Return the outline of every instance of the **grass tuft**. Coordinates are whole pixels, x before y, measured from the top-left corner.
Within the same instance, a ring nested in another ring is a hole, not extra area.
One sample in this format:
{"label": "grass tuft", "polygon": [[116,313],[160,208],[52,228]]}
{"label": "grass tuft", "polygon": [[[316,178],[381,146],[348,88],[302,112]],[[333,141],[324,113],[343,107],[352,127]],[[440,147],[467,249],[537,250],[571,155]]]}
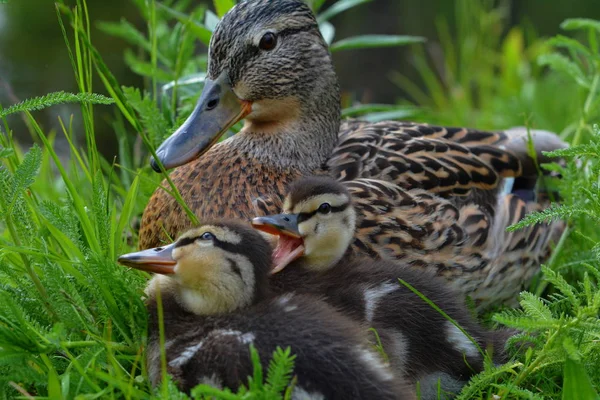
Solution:
{"label": "grass tuft", "polygon": [[[143,30],[127,21],[100,24],[100,29],[126,41],[132,47],[123,55],[127,65],[144,79],[145,88],[121,87],[94,46],[91,31],[92,20],[84,0],[76,0],[73,7],[60,0],[55,7],[80,93],[56,92],[0,109],[0,312],[0,397],[188,399],[167,376],[158,388],[151,388],[144,363],[147,319],[142,293],[148,275],[115,265],[117,255],[133,250],[137,241],[136,223],[146,203],[167,173],[155,174],[148,168],[148,155],[190,112],[203,85],[207,58],[195,55],[196,42],[208,44],[216,22],[235,3],[231,0],[214,0],[215,12],[183,0],[164,2],[132,0],[147,23]],[[344,116],[355,116],[372,121],[391,118],[423,119],[435,123],[494,129],[522,125],[558,131],[572,146],[549,155],[566,159],[566,163],[541,166],[563,176],[556,186],[561,202],[541,212],[529,215],[511,230],[552,219],[561,218],[569,224],[554,253],[528,291],[521,293],[519,309],[494,311],[483,322],[504,325],[521,331],[507,345],[512,358],[507,364],[495,366],[490,362],[463,390],[458,399],[597,399],[600,385],[600,191],[600,127],[600,91],[599,20],[569,19],[560,26],[567,32],[545,41],[523,25],[506,29],[507,10],[490,2],[456,1],[456,33],[442,17],[436,20],[443,56],[433,62],[420,38],[396,36],[360,36],[337,40],[330,18],[369,0],[340,0],[323,10],[324,0],[311,0],[324,36],[335,51],[412,44],[413,57],[422,82],[416,83],[397,73],[391,79],[411,96],[400,105],[345,104]],[[250,349],[255,373],[237,393],[201,385],[192,391],[192,398],[246,399],[250,398],[289,399],[295,385],[293,349],[278,349],[272,356]],[[54,146],[57,133],[43,131],[32,112],[67,102],[79,103],[86,139],[84,150],[75,145],[72,119],[58,121],[69,146],[67,154],[58,154]],[[94,108],[115,104],[114,128],[119,140],[119,164],[108,161],[95,149]],[[24,152],[16,143],[7,116],[22,112],[38,144]],[[93,77],[99,78],[109,97],[92,93]],[[186,206],[169,179],[164,188]]]}

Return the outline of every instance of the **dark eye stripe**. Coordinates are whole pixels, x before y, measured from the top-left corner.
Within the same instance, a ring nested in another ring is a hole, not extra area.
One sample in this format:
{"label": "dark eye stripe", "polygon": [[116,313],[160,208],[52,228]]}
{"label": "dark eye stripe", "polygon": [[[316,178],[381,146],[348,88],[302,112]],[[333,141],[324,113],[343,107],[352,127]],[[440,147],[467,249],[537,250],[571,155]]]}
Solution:
{"label": "dark eye stripe", "polygon": [[174,247],[175,248],[186,246],[193,243],[197,240],[200,239],[200,236],[195,236],[197,237],[183,238],[179,239],[176,243]]}
{"label": "dark eye stripe", "polygon": [[[233,244],[225,241],[222,241],[215,237],[212,241],[215,246],[221,248],[226,251],[231,253],[242,254],[244,253],[243,249],[238,245]],[[197,240],[202,239],[202,236],[194,236],[196,237],[185,238],[179,239],[176,243],[174,247],[175,248],[186,246],[193,243]]]}
{"label": "dark eye stripe", "polygon": [[[298,224],[307,220],[311,218],[316,214],[318,213],[318,209],[314,211],[307,213],[299,213],[298,216],[297,220]],[[340,206],[331,206],[330,211],[330,213],[342,212],[343,211],[349,206],[349,203],[346,203]]]}

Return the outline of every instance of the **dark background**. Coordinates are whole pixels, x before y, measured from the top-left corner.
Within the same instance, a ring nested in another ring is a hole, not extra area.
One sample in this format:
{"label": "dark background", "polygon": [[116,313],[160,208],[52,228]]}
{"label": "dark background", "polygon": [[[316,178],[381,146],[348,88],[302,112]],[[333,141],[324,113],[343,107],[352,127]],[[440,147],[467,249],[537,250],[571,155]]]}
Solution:
{"label": "dark background", "polygon": [[[77,88],[60,28],[54,3],[48,0],[10,0],[0,6],[0,104],[5,107],[24,99],[59,90],[76,92]],[[455,2],[448,0],[375,0],[338,16],[331,21],[336,28],[336,40],[353,35],[371,33],[421,35],[428,39],[428,50],[435,49],[437,38],[435,18],[445,17],[453,33],[456,28],[454,20]],[[411,62],[410,47],[403,48],[362,50],[335,53],[334,59],[343,90],[352,93],[364,102],[393,103],[399,101],[404,95],[400,89],[389,81],[391,71],[399,71],[408,76],[418,76]],[[559,24],[568,17],[600,18],[600,0],[518,0],[506,1],[472,0],[487,2],[507,9],[506,32],[512,25],[527,24],[540,36],[551,36],[560,32]],[[119,81],[123,85],[142,86],[142,79],[130,71],[123,63],[124,42],[95,29],[92,33],[92,40]],[[142,29],[144,24],[135,6],[130,1],[116,0],[87,0],[91,21],[117,21],[123,17]],[[97,134],[102,140],[97,145],[110,160],[116,149],[114,134],[106,121],[113,117],[115,111],[110,107],[98,107],[96,114],[99,130]],[[58,129],[57,113],[67,120],[73,112],[77,118],[77,106],[63,105],[36,114],[45,129]],[[9,121],[15,135],[23,145],[28,145],[31,140],[20,115],[12,115]],[[97,92],[105,93],[101,83],[96,78]],[[205,48],[199,46],[198,52],[204,52]],[[327,1],[325,8],[333,2]]]}

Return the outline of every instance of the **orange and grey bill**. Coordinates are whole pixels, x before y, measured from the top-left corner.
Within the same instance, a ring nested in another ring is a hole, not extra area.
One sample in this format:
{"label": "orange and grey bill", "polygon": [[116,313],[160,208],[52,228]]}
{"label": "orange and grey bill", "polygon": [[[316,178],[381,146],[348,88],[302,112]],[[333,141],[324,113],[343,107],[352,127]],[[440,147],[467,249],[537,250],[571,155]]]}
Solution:
{"label": "orange and grey bill", "polygon": [[255,229],[268,233],[272,235],[278,236],[278,242],[273,254],[273,265],[272,274],[278,273],[294,261],[304,255],[305,251],[304,242],[297,226],[297,215],[293,214],[280,214],[272,216],[258,217],[253,219],[252,224]]}
{"label": "orange and grey bill", "polygon": [[172,257],[172,251],[175,245],[173,244],[167,246],[154,248],[122,255],[118,258],[118,262],[123,265],[140,270],[167,275],[174,274],[175,272],[176,261]]}

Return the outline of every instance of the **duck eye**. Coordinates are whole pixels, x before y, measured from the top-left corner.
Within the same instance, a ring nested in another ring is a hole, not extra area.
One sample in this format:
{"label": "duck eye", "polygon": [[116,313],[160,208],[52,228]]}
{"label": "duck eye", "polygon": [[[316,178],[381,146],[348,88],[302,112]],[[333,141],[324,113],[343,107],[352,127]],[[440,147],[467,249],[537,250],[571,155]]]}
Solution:
{"label": "duck eye", "polygon": [[200,237],[201,240],[211,240],[215,239],[215,237],[212,233],[208,232],[204,232]]}
{"label": "duck eye", "polygon": [[331,211],[331,207],[329,203],[324,203],[319,206],[317,211],[322,214],[327,214]]}
{"label": "duck eye", "polygon": [[266,32],[260,40],[259,44],[259,48],[263,50],[269,51],[275,48],[275,47],[277,43],[277,38],[275,34],[271,32]]}

